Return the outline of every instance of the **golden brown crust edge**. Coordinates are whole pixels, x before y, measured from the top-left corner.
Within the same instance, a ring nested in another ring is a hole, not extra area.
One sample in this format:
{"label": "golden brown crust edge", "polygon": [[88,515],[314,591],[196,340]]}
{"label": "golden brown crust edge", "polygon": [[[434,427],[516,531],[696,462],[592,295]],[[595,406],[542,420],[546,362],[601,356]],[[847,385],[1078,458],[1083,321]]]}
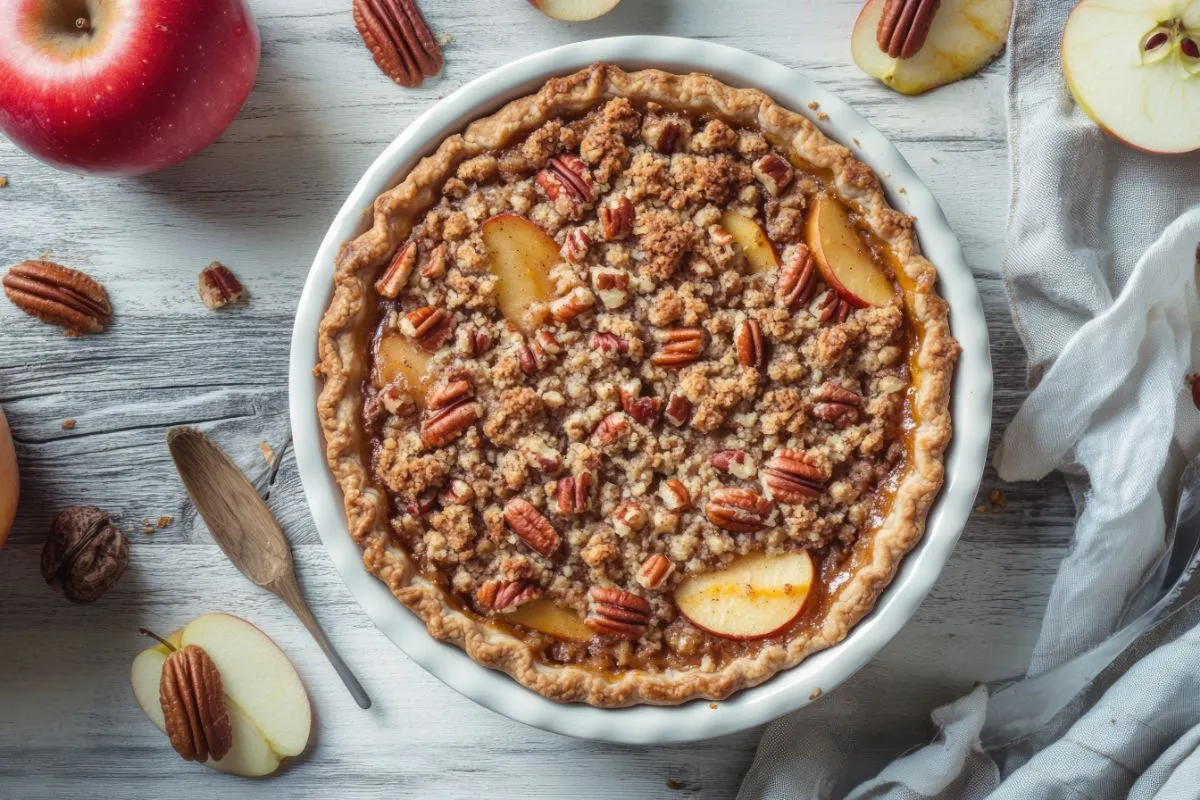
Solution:
{"label": "golden brown crust edge", "polygon": [[[512,102],[445,140],[433,154],[421,160],[401,183],[375,200],[373,228],[342,247],[337,259],[334,295],[319,328],[319,364],[314,373],[325,379],[317,408],[326,443],[326,458],[342,490],[351,535],[364,549],[364,565],[425,622],[431,636],[460,645],[477,663],[506,672],[523,685],[551,699],[613,708],[640,703],[673,704],[696,698],[719,699],[754,685],[845,638],[854,625],[871,611],[905,555],[922,537],[927,513],[943,483],[942,455],[951,437],[949,401],[953,367],[960,348],[950,334],[947,303],[935,293],[936,270],[920,253],[911,218],[890,208],[875,174],[842,146],[828,139],[800,114],[786,110],[758,90],[733,88],[703,74],[677,75],[655,70],[628,73],[612,65],[600,64],[549,81],[537,93]],[[790,145],[800,157],[833,173],[836,191],[859,206],[868,225],[890,247],[911,283],[910,314],[925,328],[916,356],[914,413],[917,420],[909,469],[897,489],[891,510],[874,535],[869,561],[860,565],[830,607],[821,625],[810,635],[763,647],[755,656],[737,659],[715,671],[631,671],[611,680],[581,667],[552,665],[538,661],[527,644],[452,607],[440,589],[415,573],[406,552],[388,544],[388,500],[372,483],[357,447],[358,389],[366,363],[356,332],[370,308],[368,279],[436,201],[439,188],[462,161],[489,150],[502,148],[553,117],[579,113],[617,96],[656,102],[698,115],[709,114],[737,124],[756,127]]]}

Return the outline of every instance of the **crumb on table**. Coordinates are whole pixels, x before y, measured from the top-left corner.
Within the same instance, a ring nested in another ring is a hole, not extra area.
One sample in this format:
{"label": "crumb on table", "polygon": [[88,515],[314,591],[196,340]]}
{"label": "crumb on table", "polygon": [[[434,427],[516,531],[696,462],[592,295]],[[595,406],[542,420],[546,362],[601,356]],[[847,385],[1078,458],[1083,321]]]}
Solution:
{"label": "crumb on table", "polygon": [[268,466],[273,466],[275,462],[275,453],[267,442],[261,442],[259,448],[263,456],[264,460]]}
{"label": "crumb on table", "polygon": [[76,420],[72,418],[70,419],[66,419],[61,422],[61,430],[72,430],[76,428]]}

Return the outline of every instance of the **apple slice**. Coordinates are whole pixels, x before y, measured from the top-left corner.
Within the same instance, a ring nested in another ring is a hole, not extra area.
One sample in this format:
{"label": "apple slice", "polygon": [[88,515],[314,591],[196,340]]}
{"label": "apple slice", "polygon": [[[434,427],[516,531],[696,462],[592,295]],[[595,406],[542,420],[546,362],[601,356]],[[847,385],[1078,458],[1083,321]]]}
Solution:
{"label": "apple slice", "polygon": [[[273,641],[250,623],[231,615],[216,613],[202,616],[165,638],[172,647],[180,648],[190,644],[202,646],[220,671],[233,734],[231,749],[222,760],[204,762],[216,770],[247,777],[265,776],[276,771],[286,757],[299,755],[306,747],[311,730],[312,715],[306,691],[291,663]],[[161,672],[170,650],[161,644],[140,652],[133,662],[131,681],[136,700],[151,721],[164,732],[166,728],[160,700]]]}
{"label": "apple slice", "polygon": [[503,614],[502,619],[525,626],[560,639],[579,642],[589,642],[594,634],[583,623],[582,619],[572,611],[557,606],[547,598],[540,598],[521,605],[511,612]]}
{"label": "apple slice", "polygon": [[484,223],[482,235],[489,259],[491,272],[498,278],[497,299],[500,310],[506,319],[528,334],[536,328],[538,321],[530,318],[529,307],[535,303],[547,303],[551,298],[553,289],[549,276],[550,270],[562,260],[559,247],[538,225],[523,217],[513,214],[501,214],[490,218]]}
{"label": "apple slice", "polygon": [[914,95],[968,77],[987,66],[1003,51],[1013,12],[1013,0],[941,0],[923,46],[909,58],[893,58],[881,50],[877,40],[879,24],[886,0],[869,0],[858,16],[853,30],[851,43],[852,55],[859,68],[900,93]]}
{"label": "apple slice", "polygon": [[822,277],[838,294],[855,307],[882,306],[891,302],[895,294],[895,288],[888,274],[876,264],[861,233],[851,220],[844,204],[829,195],[821,195],[814,201],[806,223],[806,238]]}
{"label": "apple slice", "polygon": [[1182,153],[1200,150],[1200,0],[1185,2],[1150,2],[1146,0],[1082,0],[1069,15],[1063,34],[1062,61],[1066,81],[1080,108],[1111,136],[1135,148],[1156,153]]}
{"label": "apple slice", "polygon": [[763,638],[784,630],[801,614],[811,589],[814,573],[813,561],[806,551],[776,555],[753,553],[737,559],[721,570],[688,578],[677,587],[674,596],[679,611],[694,625],[716,636],[729,639],[746,640]]}
{"label": "apple slice", "polygon": [[425,391],[431,378],[428,367],[432,355],[415,345],[413,341],[394,331],[388,331],[380,337],[377,353],[379,372],[378,379],[380,387],[385,386],[399,375],[405,378],[415,402],[423,406]]}
{"label": "apple slice", "polygon": [[532,5],[548,17],[561,21],[585,21],[597,18],[607,13],[617,6],[620,0],[528,0]]}
{"label": "apple slice", "polygon": [[733,237],[735,250],[745,257],[750,274],[764,273],[778,268],[780,264],[779,258],[765,231],[754,219],[732,211],[727,211],[722,214],[720,221],[722,227]]}

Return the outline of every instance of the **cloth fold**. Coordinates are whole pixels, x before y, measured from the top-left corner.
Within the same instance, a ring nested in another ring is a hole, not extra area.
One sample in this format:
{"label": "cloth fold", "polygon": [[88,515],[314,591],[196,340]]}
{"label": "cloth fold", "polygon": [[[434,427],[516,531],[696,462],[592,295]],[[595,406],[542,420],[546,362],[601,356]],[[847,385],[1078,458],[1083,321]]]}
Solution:
{"label": "cloth fold", "polygon": [[[866,783],[853,747],[870,733],[870,715],[850,714],[837,731],[806,723],[812,709],[802,710],[769,726],[738,798],[913,798],[1195,798],[1200,795],[1200,670],[1200,566],[1200,412],[1193,403],[1185,378],[1200,362],[1200,210],[1200,158],[1169,158],[1136,152],[1108,138],[1076,107],[1062,77],[1059,51],[1063,23],[1076,0],[1018,0],[1009,43],[1009,126],[1013,179],[1005,279],[1014,321],[1028,352],[1032,392],[1009,427],[994,458],[1004,480],[1036,480],[1062,470],[1078,506],[1075,540],[1059,569],[1027,675],[1001,686],[982,687],[931,714],[939,736],[931,743],[897,758]],[[822,703],[870,704],[869,686],[852,699],[834,693]]]}

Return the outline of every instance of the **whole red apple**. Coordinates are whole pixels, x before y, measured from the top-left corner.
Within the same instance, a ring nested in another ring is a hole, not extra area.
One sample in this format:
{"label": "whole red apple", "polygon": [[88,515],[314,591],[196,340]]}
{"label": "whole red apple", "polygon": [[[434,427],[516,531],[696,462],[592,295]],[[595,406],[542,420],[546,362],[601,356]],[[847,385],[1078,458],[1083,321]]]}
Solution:
{"label": "whole red apple", "polygon": [[19,481],[18,466],[12,436],[3,411],[0,408],[0,548],[2,548],[9,534],[16,513],[19,497]]}
{"label": "whole red apple", "polygon": [[187,158],[213,141],[233,121],[254,84],[260,57],[259,32],[244,0],[0,0],[0,131],[33,156],[60,167],[97,173],[138,174],[153,171]]}

